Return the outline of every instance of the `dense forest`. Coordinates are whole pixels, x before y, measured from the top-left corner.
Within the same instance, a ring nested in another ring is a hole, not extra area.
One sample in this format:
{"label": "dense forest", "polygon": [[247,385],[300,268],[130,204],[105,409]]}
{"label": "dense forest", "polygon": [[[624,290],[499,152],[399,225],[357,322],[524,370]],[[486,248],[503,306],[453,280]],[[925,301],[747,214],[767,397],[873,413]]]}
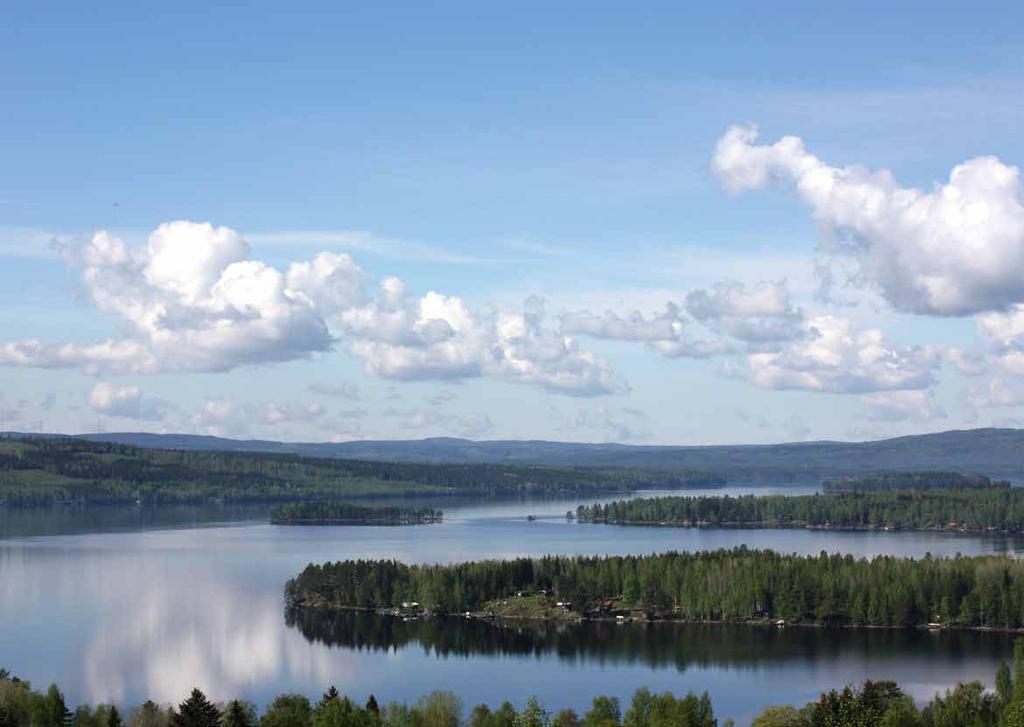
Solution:
{"label": "dense forest", "polygon": [[[314,703],[303,694],[280,694],[260,715],[254,704],[236,699],[217,705],[197,688],[177,706],[161,706],[149,701],[123,713],[115,704],[83,705],[71,711],[60,688],[53,684],[44,692],[32,689],[31,685],[0,669],[0,725],[8,727],[276,727],[719,727],[709,694],[676,697],[670,693],[656,694],[645,688],[637,689],[625,710],[617,697],[597,696],[582,716],[570,708],[551,712],[532,697],[518,709],[508,700],[495,709],[481,703],[466,714],[461,700],[452,692],[434,691],[411,705],[392,701],[382,706],[373,694],[361,705],[331,687]],[[995,677],[996,690],[988,692],[980,682],[963,683],[935,697],[921,709],[895,682],[868,680],[856,689],[850,686],[822,694],[818,700],[799,707],[787,705],[768,707],[752,721],[752,727],[1022,727],[1024,723],[1024,649],[1019,641],[1014,651],[1013,671],[1003,662]],[[721,727],[732,727],[732,720],[725,719]]]}
{"label": "dense forest", "polygon": [[291,525],[410,525],[442,522],[444,512],[431,508],[424,508],[397,506],[372,507],[334,501],[308,501],[278,505],[272,509],[270,519],[272,524]]}
{"label": "dense forest", "polygon": [[910,491],[894,491],[794,496],[768,495],[638,498],[579,507],[574,515],[579,522],[628,525],[703,527],[768,527],[801,528],[939,530],[974,532],[993,531],[1012,533],[1024,533],[1024,489],[996,484],[988,487]]}
{"label": "dense forest", "polygon": [[669,553],[645,556],[520,558],[441,565],[411,565],[385,560],[342,561],[308,566],[285,586],[286,603],[300,607],[390,608],[404,602],[415,602],[436,613],[489,612],[491,602],[540,592],[553,602],[570,602],[574,613],[585,616],[605,615],[618,609],[642,610],[652,618],[738,622],[782,619],[789,623],[840,626],[910,627],[935,622],[953,626],[1015,629],[1024,627],[1024,562],[1003,556],[907,559],[882,555],[869,560],[840,555],[802,556],[743,548],[693,553]]}
{"label": "dense forest", "polygon": [[[823,490],[827,493],[872,492],[898,490],[914,490],[980,487],[989,487],[994,484],[988,476],[955,472],[929,471],[931,472],[900,472],[878,473],[866,475],[827,479],[823,481]],[[1010,487],[1009,481],[999,481],[998,485]]]}
{"label": "dense forest", "polygon": [[150,449],[70,438],[18,438],[0,439],[0,506],[43,506],[57,504],[172,504],[207,502],[266,502],[352,496],[385,496],[411,494],[593,493],[648,488],[677,488],[724,485],[724,478],[708,473],[665,473],[593,468],[514,466],[491,464],[424,464],[314,458],[283,454],[226,453]]}

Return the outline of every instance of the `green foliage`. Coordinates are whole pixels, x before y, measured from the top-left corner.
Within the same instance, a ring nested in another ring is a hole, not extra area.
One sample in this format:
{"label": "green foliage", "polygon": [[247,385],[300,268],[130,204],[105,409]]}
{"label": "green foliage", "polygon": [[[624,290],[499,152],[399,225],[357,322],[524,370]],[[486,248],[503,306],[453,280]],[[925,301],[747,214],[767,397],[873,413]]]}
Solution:
{"label": "green foliage", "polygon": [[790,705],[768,707],[751,723],[751,727],[805,727],[808,723],[806,715],[800,710]]}
{"label": "green foliage", "polygon": [[175,727],[219,727],[221,718],[221,712],[198,688],[194,688],[188,698],[180,704],[178,710],[171,718],[171,724]]}
{"label": "green foliage", "polygon": [[1024,532],[1024,489],[992,484],[988,487],[971,487],[958,489],[889,491],[824,495],[819,494],[798,496],[677,497],[642,498],[578,507],[576,517],[579,522],[611,524],[710,527],[749,526],[803,528],[938,530]]}
{"label": "green foliage", "polygon": [[222,721],[222,727],[254,727],[257,723],[257,719],[255,706],[248,702],[241,701],[236,699],[229,702],[225,709]]}
{"label": "green foliage", "polygon": [[307,727],[311,724],[312,710],[309,700],[305,696],[297,694],[285,694],[277,697],[271,704],[261,718],[259,723],[260,727]]}
{"label": "green foliage", "polygon": [[621,708],[618,698],[605,696],[594,697],[590,710],[584,716],[583,723],[584,727],[616,727],[621,719]]}
{"label": "green foliage", "polygon": [[410,525],[442,522],[443,516],[442,511],[424,507],[420,508],[395,506],[381,507],[362,506],[342,502],[314,501],[278,505],[272,510],[270,518],[273,524],[316,525]]}
{"label": "green foliage", "polygon": [[551,600],[571,601],[581,613],[596,610],[603,599],[622,599],[628,590],[634,603],[665,617],[694,621],[744,621],[766,619],[833,625],[915,626],[942,618],[952,624],[974,627],[1024,628],[1024,561],[1002,556],[909,559],[887,556],[864,559],[825,553],[815,556],[789,555],[741,548],[693,553],[667,553],[647,556],[579,557],[552,556],[442,565],[409,565],[391,561],[360,560],[311,565],[285,585],[286,600],[297,607],[338,607],[383,608],[414,600],[436,612],[476,611],[492,600],[513,597],[518,591],[547,591]]}
{"label": "green foliage", "polygon": [[[826,493],[872,492],[898,490],[916,490],[985,487],[992,486],[992,481],[988,476],[955,472],[931,471],[927,472],[901,472],[879,473],[861,476],[826,479],[823,483],[823,488]],[[998,486],[1009,487],[1009,482],[1000,482]]]}
{"label": "green foliage", "polygon": [[418,700],[414,709],[418,716],[418,724],[424,727],[460,727],[463,708],[461,700],[452,692],[436,691]]}
{"label": "green foliage", "polygon": [[[313,709],[306,697],[292,693],[277,697],[258,721],[261,727],[456,727],[464,724],[468,727],[716,727],[717,723],[709,696],[690,693],[680,697],[638,689],[624,715],[617,697],[597,696],[582,721],[572,709],[552,714],[533,697],[518,711],[507,701],[494,711],[485,705],[477,705],[463,724],[461,701],[451,692],[432,692],[411,706],[392,702],[380,710],[374,700],[363,709],[331,687]],[[788,705],[768,707],[752,721],[752,727],[1024,727],[1024,702],[1012,701],[1005,709],[996,693],[986,691],[979,681],[958,685],[935,698],[920,711],[895,683],[866,681],[858,688],[833,689],[802,708]],[[0,727],[48,727],[73,724],[83,727],[113,727],[122,723],[114,705],[82,706],[71,716],[56,685],[41,693],[32,690],[30,685],[0,670]],[[228,703],[222,716],[198,689],[194,691],[171,716],[174,724],[233,727],[256,724],[256,710],[251,704],[235,700]],[[150,701],[132,712],[131,727],[148,727],[166,723],[167,714]],[[1024,673],[1013,673],[1014,681],[1024,678]],[[1019,640],[1020,650],[1024,650],[1024,640]]]}
{"label": "green foliage", "polygon": [[704,472],[665,473],[626,469],[489,464],[430,464],[319,458],[285,454],[208,452],[150,449],[76,439],[26,437],[0,440],[0,506],[17,507],[100,504],[173,504],[207,502],[281,502],[335,497],[416,494],[531,494],[623,491],[640,488],[673,488],[724,485],[724,478]]}

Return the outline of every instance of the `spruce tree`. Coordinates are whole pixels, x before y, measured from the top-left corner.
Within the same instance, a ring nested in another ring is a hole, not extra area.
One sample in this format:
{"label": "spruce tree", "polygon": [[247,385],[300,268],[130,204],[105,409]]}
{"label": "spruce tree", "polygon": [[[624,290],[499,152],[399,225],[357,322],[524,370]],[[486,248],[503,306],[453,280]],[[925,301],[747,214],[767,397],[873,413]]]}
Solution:
{"label": "spruce tree", "polygon": [[111,705],[107,718],[107,727],[123,727],[123,721],[115,705]]}
{"label": "spruce tree", "polygon": [[171,722],[174,727],[219,727],[221,718],[221,711],[196,687],[187,699],[180,704],[177,712],[173,716]]}
{"label": "spruce tree", "polygon": [[223,716],[223,727],[254,727],[256,722],[255,715],[255,711],[251,705],[242,702],[236,699],[231,701],[227,706]]}

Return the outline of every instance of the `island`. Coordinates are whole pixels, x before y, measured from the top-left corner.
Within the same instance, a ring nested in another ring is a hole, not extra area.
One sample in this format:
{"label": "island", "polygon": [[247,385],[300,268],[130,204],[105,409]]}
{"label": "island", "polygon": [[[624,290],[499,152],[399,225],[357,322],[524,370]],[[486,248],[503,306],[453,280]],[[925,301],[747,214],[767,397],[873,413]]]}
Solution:
{"label": "island", "polygon": [[1024,562],[1007,556],[986,556],[914,559],[884,556],[868,559],[836,554],[806,556],[740,548],[692,553],[674,552],[644,556],[553,556],[445,564],[411,565],[389,560],[350,560],[309,565],[285,586],[285,601],[290,608],[369,610],[415,616],[458,614],[473,618],[598,618],[750,623],[777,626],[972,628],[1015,630],[1024,628]]}
{"label": "island", "polygon": [[278,505],[271,511],[270,520],[272,524],[281,525],[383,525],[390,526],[440,523],[443,519],[442,511],[424,507],[406,507],[398,506],[370,507],[341,502],[301,502]]}
{"label": "island", "polygon": [[637,526],[724,528],[731,527],[759,527],[852,530],[901,530],[962,532],[966,533],[995,532],[1009,534],[1024,534],[1024,489],[998,484],[985,487],[927,490],[905,490],[836,494],[700,497],[674,496],[630,499],[579,507],[576,512],[577,522]]}

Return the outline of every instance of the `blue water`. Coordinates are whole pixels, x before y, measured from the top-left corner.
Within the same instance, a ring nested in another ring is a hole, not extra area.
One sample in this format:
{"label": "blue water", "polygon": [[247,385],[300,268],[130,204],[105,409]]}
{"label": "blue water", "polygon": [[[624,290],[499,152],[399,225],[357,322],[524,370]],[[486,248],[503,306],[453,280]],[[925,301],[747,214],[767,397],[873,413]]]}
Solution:
{"label": "blue water", "polygon": [[[741,725],[767,704],[809,701],[822,690],[871,677],[897,679],[921,699],[958,681],[979,678],[990,684],[999,660],[1011,652],[1009,639],[994,635],[851,632],[836,636],[791,628],[767,638],[682,626],[624,626],[614,634],[615,648],[601,648],[610,638],[604,631],[580,631],[566,641],[524,632],[525,647],[435,649],[439,634],[411,636],[398,643],[356,648],[343,639],[332,645],[285,622],[282,584],[309,562],[359,557],[386,557],[409,561],[444,561],[546,554],[620,554],[746,546],[804,553],[835,551],[859,555],[894,554],[911,556],[1024,551],[1020,541],[930,533],[843,533],[794,530],[695,530],[583,525],[565,521],[564,513],[580,503],[575,500],[445,505],[444,524],[408,527],[282,527],[268,525],[255,511],[205,511],[150,518],[109,513],[106,521],[92,513],[84,524],[69,512],[60,523],[34,515],[5,514],[0,550],[0,664],[41,686],[57,680],[72,702],[114,700],[129,707],[142,701],[177,702],[195,685],[216,699],[242,697],[263,705],[280,692],[297,691],[316,697],[329,683],[361,700],[373,692],[379,701],[411,701],[433,689],[453,689],[469,705],[510,699],[518,704],[535,694],[551,708],[570,706],[582,711],[597,692],[628,698],[637,686],[679,692],[708,689],[720,716],[733,716]],[[479,642],[504,644],[508,634],[484,634]]]}

